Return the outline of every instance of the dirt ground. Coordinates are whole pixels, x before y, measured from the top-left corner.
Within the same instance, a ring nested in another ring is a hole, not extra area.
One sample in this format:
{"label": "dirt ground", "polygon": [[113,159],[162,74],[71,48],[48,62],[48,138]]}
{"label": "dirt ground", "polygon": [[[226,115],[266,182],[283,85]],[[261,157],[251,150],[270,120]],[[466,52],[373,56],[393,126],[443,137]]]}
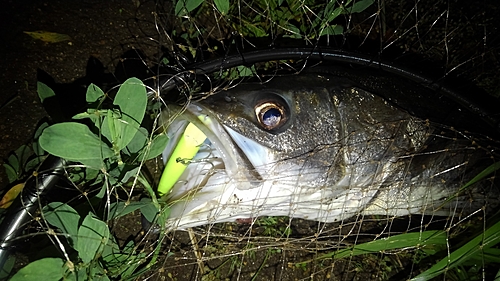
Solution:
{"label": "dirt ground", "polygon": [[[137,22],[136,18],[147,18],[149,15],[136,15],[138,9],[134,1],[35,1],[28,2],[4,1],[0,4],[0,31],[1,37],[0,86],[2,90],[0,97],[0,117],[2,121],[0,125],[1,138],[0,145],[0,158],[5,159],[9,153],[30,140],[38,121],[46,115],[36,92],[37,68],[45,71],[59,83],[69,83],[84,76],[88,59],[92,56],[100,60],[110,71],[114,71],[114,65],[124,52],[134,47],[140,47],[136,38],[144,38],[146,29],[153,32],[152,16],[150,22],[145,21]],[[72,40],[55,43],[47,43],[33,38],[23,32],[40,31],[40,30],[69,35]],[[4,186],[7,182],[4,170],[2,168],[0,186]],[[146,10],[154,11],[154,1],[143,3],[151,6]]]}

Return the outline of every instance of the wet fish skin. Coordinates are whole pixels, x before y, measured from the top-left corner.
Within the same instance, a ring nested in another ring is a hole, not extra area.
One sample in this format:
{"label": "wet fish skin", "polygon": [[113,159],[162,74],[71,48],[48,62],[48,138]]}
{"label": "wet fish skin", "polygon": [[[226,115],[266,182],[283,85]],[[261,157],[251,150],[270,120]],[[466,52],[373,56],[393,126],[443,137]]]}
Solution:
{"label": "wet fish skin", "polygon": [[[172,225],[184,227],[266,215],[282,215],[328,222],[343,220],[353,216],[374,214],[392,216],[415,214],[449,215],[453,213],[470,213],[483,206],[490,196],[490,205],[498,204],[498,190],[493,181],[479,186],[467,194],[456,195],[459,188],[491,161],[487,151],[453,130],[431,124],[389,104],[383,99],[358,87],[347,79],[315,73],[288,77],[277,77],[264,84],[242,85],[192,104],[191,115],[205,114],[211,121],[219,124],[221,141],[236,157],[237,173],[214,172],[225,179],[197,187],[175,196],[178,200],[172,206]],[[256,110],[261,104],[277,104],[282,110],[282,123],[270,129],[262,125]]]}

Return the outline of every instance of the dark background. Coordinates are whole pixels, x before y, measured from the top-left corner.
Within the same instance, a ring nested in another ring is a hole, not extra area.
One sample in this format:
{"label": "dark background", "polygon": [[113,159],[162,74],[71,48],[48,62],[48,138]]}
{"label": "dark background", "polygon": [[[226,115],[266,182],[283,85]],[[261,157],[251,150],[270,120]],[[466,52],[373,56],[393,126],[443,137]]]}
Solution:
{"label": "dark background", "polygon": [[[135,1],[115,1],[111,0],[101,1],[3,1],[0,5],[0,105],[8,104],[0,109],[0,159],[4,162],[10,152],[31,139],[38,121],[46,115],[36,92],[37,69],[41,69],[47,73],[58,83],[70,83],[77,79],[86,75],[87,60],[92,56],[102,62],[106,68],[112,71],[124,52],[136,47],[146,51],[148,46],[155,52],[154,44],[144,44],[147,30],[156,34],[151,14],[142,11],[154,11],[154,1],[144,2],[140,10]],[[23,32],[40,30],[70,35],[71,40],[55,43],[47,43],[33,38]],[[1,171],[0,187],[7,183],[3,166]]]}

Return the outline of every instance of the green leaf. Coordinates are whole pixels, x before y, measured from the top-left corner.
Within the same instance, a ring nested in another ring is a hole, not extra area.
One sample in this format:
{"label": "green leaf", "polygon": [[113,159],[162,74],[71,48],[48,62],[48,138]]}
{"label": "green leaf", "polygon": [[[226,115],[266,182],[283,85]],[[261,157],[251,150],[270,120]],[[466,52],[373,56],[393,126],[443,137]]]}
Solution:
{"label": "green leaf", "polygon": [[358,0],[350,7],[346,9],[349,13],[358,13],[363,11],[373,4],[375,0]]}
{"label": "green leaf", "polygon": [[104,117],[101,129],[101,133],[113,144],[113,148],[119,151],[117,143],[118,143],[120,138],[121,138],[120,131],[121,133],[121,128],[123,125],[120,120],[121,114],[112,110],[108,110],[106,116],[107,117]]}
{"label": "green leaf", "polygon": [[141,212],[144,216],[149,222],[153,222],[159,212],[158,206],[152,203],[153,204],[148,204],[140,208]]}
{"label": "green leaf", "polygon": [[9,155],[8,160],[9,165],[12,167],[16,175],[16,179],[21,169],[19,159],[15,153],[13,153]]}
{"label": "green leaf", "polygon": [[485,250],[495,246],[500,243],[500,222],[498,222],[482,233],[471,240],[463,246],[456,250],[424,272],[411,279],[413,281],[429,280],[447,271],[463,264],[472,259],[478,259],[483,260],[482,256]]}
{"label": "green leaf", "polygon": [[90,84],[87,89],[86,95],[86,99],[87,103],[91,103],[95,102],[100,98],[104,96],[104,92],[97,86],[94,84]]}
{"label": "green leaf", "polygon": [[462,187],[461,186],[461,190],[462,190],[470,186],[486,177],[499,169],[500,169],[500,162],[496,162],[486,168],[477,175]]}
{"label": "green leaf", "polygon": [[239,74],[240,77],[249,77],[254,75],[254,73],[256,73],[255,67],[253,64],[251,67],[243,66],[239,66],[237,67]]}
{"label": "green leaf", "polygon": [[52,225],[60,229],[64,233],[69,235],[68,239],[73,247],[76,244],[78,232],[78,225],[80,218],[80,216],[73,208],[66,204],[59,202],[52,202],[47,205],[44,209],[44,215],[46,220]]}
{"label": "green leaf", "polygon": [[75,249],[78,251],[80,257],[84,263],[88,263],[94,259],[98,257],[98,251],[101,246],[106,244],[108,240],[110,235],[108,226],[102,221],[95,218],[89,213],[84,220],[78,231],[78,237]]}
{"label": "green leaf", "polygon": [[66,274],[64,281],[73,281],[90,280],[87,274],[87,268],[85,267],[75,267],[75,271],[73,272],[69,271],[68,274],[67,276]]}
{"label": "green leaf", "polygon": [[[335,19],[345,11],[343,8],[339,7],[336,7],[332,12],[325,15],[326,16],[326,20],[325,23],[329,23]],[[333,1],[328,4],[335,3],[335,1]],[[333,7],[334,6],[330,7],[333,8]]]}
{"label": "green leaf", "polygon": [[83,113],[79,113],[73,116],[72,119],[78,120],[83,119],[89,118],[91,119],[96,115],[88,112],[81,112]]}
{"label": "green leaf", "polygon": [[38,139],[42,133],[44,129],[48,127],[50,125],[46,122],[43,122],[36,130],[34,135],[34,139]]}
{"label": "green leaf", "polygon": [[113,155],[113,151],[92,132],[90,130],[86,125],[74,122],[66,122],[53,125],[45,129],[40,137],[40,146],[49,153],[69,160],[79,161],[90,160],[99,160],[111,157]]}
{"label": "green leaf", "polygon": [[136,253],[136,247],[133,240],[129,241],[123,248],[122,251],[114,240],[112,242],[107,244],[104,250],[102,255],[105,266],[108,270],[108,276],[118,277],[119,276],[121,280],[129,280],[126,278],[136,274],[135,270],[145,262],[148,260],[145,259],[147,253],[143,251]]}
{"label": "green leaf", "polygon": [[6,172],[9,182],[10,183],[11,183],[17,180],[18,178],[16,171],[8,164],[3,164],[4,168],[5,168]]}
{"label": "green leaf", "polygon": [[134,137],[131,141],[127,146],[128,151],[131,153],[136,153],[140,151],[145,146],[148,139],[148,132],[145,128],[141,127],[137,132]]}
{"label": "green leaf", "polygon": [[44,158],[42,157],[36,157],[27,162],[25,166],[25,170],[26,172],[36,168],[37,167],[43,162]]}
{"label": "green leaf", "polygon": [[339,35],[343,33],[344,31],[343,26],[337,25],[330,25],[326,27],[321,31],[320,36],[327,35]]}
{"label": "green leaf", "polygon": [[147,95],[145,85],[138,78],[129,78],[121,85],[115,98],[113,104],[119,106],[121,114],[121,119],[118,119],[115,123],[115,127],[118,137],[116,145],[120,150],[127,146],[136,134],[144,117],[147,104]]}
{"label": "green leaf", "polygon": [[[138,272],[136,271],[138,267],[142,266],[142,264],[146,262],[144,258],[146,257],[146,253],[142,252],[138,254],[130,256],[130,253],[129,256],[129,261],[132,261],[128,263],[127,262],[126,266],[122,266],[123,273],[120,274],[123,276],[130,276],[138,274],[142,274],[139,272],[144,272],[148,268],[146,267],[142,267],[144,268],[138,271]],[[129,251],[131,252],[135,247],[135,246],[131,240],[127,246],[126,244],[124,251]]]}
{"label": "green leaf", "polygon": [[47,281],[57,281],[64,277],[64,260],[57,258],[45,258],[30,263],[18,271],[10,280],[13,281],[38,281],[42,280]]}
{"label": "green leaf", "polygon": [[171,210],[169,207],[165,207],[161,209],[157,218],[157,219],[156,223],[159,225],[161,230],[165,230],[165,228],[167,220],[170,215]]}
{"label": "green leaf", "polygon": [[152,203],[151,199],[147,198],[144,198],[140,200],[142,201],[136,202],[116,202],[111,204],[109,214],[110,212],[110,218],[108,219],[112,219],[120,217],[128,214],[147,205]]}
{"label": "green leaf", "polygon": [[98,199],[103,199],[107,192],[107,190],[106,185],[102,185],[102,186],[98,194],[95,195],[95,198]]}
{"label": "green leaf", "polygon": [[100,170],[92,169],[87,169],[89,168],[85,169],[85,180],[88,181],[95,180],[99,175],[103,176],[100,173]]}
{"label": "green leaf", "polygon": [[123,164],[111,163],[112,164],[106,168],[107,172],[109,176],[108,179],[111,184],[116,184],[120,182],[122,183],[126,183],[130,178],[137,176],[139,168],[140,168],[139,165],[130,164],[124,163]]}
{"label": "green leaf", "polygon": [[35,133],[34,135],[34,139],[35,141],[32,146],[35,154],[38,156],[42,156],[45,152],[40,146],[38,140],[42,133],[44,129],[48,127],[50,125],[46,122],[44,122],[37,128]]}
{"label": "green leaf", "polygon": [[228,14],[229,9],[230,5],[229,0],[214,0],[215,5],[217,9],[221,14],[226,15]]}
{"label": "green leaf", "polygon": [[482,254],[474,255],[472,255],[469,259],[464,261],[462,264],[464,266],[472,266],[480,264],[483,265],[487,263],[500,263],[500,249],[494,248],[484,248]]}
{"label": "green leaf", "polygon": [[181,17],[179,16],[183,16],[192,11],[202,4],[204,0],[178,0],[176,5],[175,8],[175,15]]}
{"label": "green leaf", "polygon": [[4,262],[3,268],[0,269],[0,280],[7,280],[7,278],[10,274],[15,264],[16,260],[15,256],[13,255],[11,255],[7,257],[5,263]]}
{"label": "green leaf", "polygon": [[[321,255],[317,258],[321,259],[334,258],[343,258],[366,254],[370,254],[397,249],[412,248],[416,248],[423,251],[428,254],[432,254],[442,249],[446,246],[447,238],[445,231],[425,231],[423,232],[418,232],[406,233],[388,237],[356,245],[329,253]],[[298,264],[304,264],[312,261],[310,260]]]}
{"label": "green leaf", "polygon": [[101,159],[80,159],[79,162],[83,164],[86,168],[100,171],[105,165]]}
{"label": "green leaf", "polygon": [[44,155],[45,154],[45,150],[41,147],[38,141],[35,141],[33,144],[33,149],[35,154],[40,157]]}
{"label": "green leaf", "polygon": [[121,171],[126,173],[124,174],[121,180],[122,183],[126,183],[127,182],[133,177],[135,178],[137,175],[140,168],[140,167],[135,165],[131,165],[125,164],[127,165],[123,165],[128,169],[124,169]]}
{"label": "green leaf", "polygon": [[[118,259],[117,261],[115,254],[116,254],[120,255],[122,251],[120,251],[120,248],[116,241],[115,237],[111,236],[109,242],[104,246],[103,250],[102,255],[104,261],[108,266],[111,265],[116,265],[113,263],[121,263],[127,259]],[[133,239],[127,243],[134,243]],[[124,251],[127,249],[125,245]],[[124,253],[128,254],[128,251]]]}
{"label": "green leaf", "polygon": [[41,82],[37,82],[37,91],[40,99],[42,103],[43,103],[45,99],[52,97],[56,96],[55,95],[54,91],[45,84]]}
{"label": "green leaf", "polygon": [[159,135],[158,135],[152,140],[151,145],[147,146],[140,152],[139,159],[143,161],[146,160],[152,159],[158,156],[162,153],[165,148],[167,144],[169,139],[167,135],[165,134],[161,134]]}
{"label": "green leaf", "polygon": [[96,281],[109,281],[109,279],[107,275],[107,271],[104,269],[102,264],[100,263],[93,263],[90,267],[89,280]]}
{"label": "green leaf", "polygon": [[25,169],[29,158],[34,154],[30,147],[26,145],[22,145],[22,146],[18,148],[15,152],[19,161],[19,169],[18,173],[20,177],[23,173],[24,167]]}
{"label": "green leaf", "polygon": [[285,37],[299,39],[301,38],[300,31],[301,30],[294,25],[290,23],[285,23],[285,28],[287,29],[287,33],[290,33],[285,35],[283,36]]}
{"label": "green leaf", "polygon": [[266,30],[261,27],[256,25],[252,23],[248,23],[247,21],[243,27],[244,30],[243,33],[248,33],[256,37],[262,37],[267,36],[267,34]]}

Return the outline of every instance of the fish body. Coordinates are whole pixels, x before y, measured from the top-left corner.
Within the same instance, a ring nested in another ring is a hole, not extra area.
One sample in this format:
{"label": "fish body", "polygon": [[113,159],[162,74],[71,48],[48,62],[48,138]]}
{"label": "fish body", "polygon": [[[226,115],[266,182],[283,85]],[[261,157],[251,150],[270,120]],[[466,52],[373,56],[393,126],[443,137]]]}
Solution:
{"label": "fish body", "polygon": [[345,78],[325,73],[312,72],[293,76],[275,77],[266,83],[244,84],[189,104],[180,116],[173,114],[173,110],[165,110],[163,114],[172,141],[164,155],[168,158],[179,136],[189,123],[195,124],[208,138],[193,159],[178,159],[186,164],[187,168],[166,197],[171,206],[168,228],[179,229],[207,224],[266,216],[286,216],[326,222],[342,221],[351,217],[368,215],[399,216],[413,214],[452,215],[466,215],[480,209],[486,204],[494,207],[498,202],[498,189],[493,180],[476,185],[464,192],[459,189],[492,162],[491,150],[468,138],[452,128],[436,124],[412,115]]}

